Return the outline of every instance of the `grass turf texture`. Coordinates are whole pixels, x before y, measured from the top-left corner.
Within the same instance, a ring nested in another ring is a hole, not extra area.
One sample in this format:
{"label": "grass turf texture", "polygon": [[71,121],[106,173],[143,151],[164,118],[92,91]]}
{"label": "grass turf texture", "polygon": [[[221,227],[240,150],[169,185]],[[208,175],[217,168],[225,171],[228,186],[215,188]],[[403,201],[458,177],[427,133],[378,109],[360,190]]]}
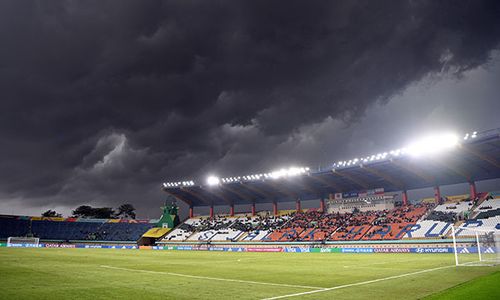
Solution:
{"label": "grass turf texture", "polygon": [[[243,253],[188,251],[162,251],[95,249],[22,249],[0,248],[0,299],[27,298],[48,299],[63,298],[100,299],[112,298],[183,299],[261,299],[318,290],[314,287],[327,288],[373,280],[435,268],[446,267],[438,270],[359,285],[283,299],[417,299],[427,297],[431,299],[481,299],[487,295],[492,299],[500,299],[499,274],[500,267],[452,267],[455,258],[450,254],[349,254],[327,253]],[[282,286],[233,281],[221,281],[202,277],[207,277],[289,285],[299,285],[303,287]],[[186,277],[171,274],[167,272],[199,277]],[[137,273],[127,269],[144,270]]]}

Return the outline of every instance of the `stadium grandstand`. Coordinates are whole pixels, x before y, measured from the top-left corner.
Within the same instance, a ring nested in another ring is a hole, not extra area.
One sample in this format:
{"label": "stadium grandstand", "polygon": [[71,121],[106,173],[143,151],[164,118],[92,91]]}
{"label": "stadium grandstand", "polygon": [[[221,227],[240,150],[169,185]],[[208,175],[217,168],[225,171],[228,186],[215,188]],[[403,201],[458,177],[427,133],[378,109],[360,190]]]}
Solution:
{"label": "stadium grandstand", "polygon": [[[308,168],[295,167],[267,173],[221,178],[213,176],[208,177],[205,184],[197,184],[192,180],[164,183],[164,192],[189,205],[189,218],[161,240],[158,244],[209,242],[313,242],[330,243],[342,241],[379,241],[425,239],[438,239],[450,242],[450,229],[453,224],[460,224],[464,227],[486,227],[499,230],[500,198],[497,193],[477,192],[476,181],[500,178],[500,129],[465,134],[461,139],[447,133],[425,138],[403,148],[368,156],[335,163],[328,169],[313,171]],[[468,182],[470,192],[463,195],[441,196],[441,186]],[[434,197],[411,204],[408,198],[408,189],[434,188]],[[301,210],[301,201],[318,200],[318,208]],[[256,204],[271,203],[273,208],[271,212],[256,212]],[[295,202],[296,210],[279,211],[279,203]],[[209,207],[209,215],[196,217],[194,213],[195,207]],[[224,215],[214,215],[214,206],[228,205],[228,213]],[[234,205],[251,205],[251,211],[235,214]],[[401,195],[401,201],[396,200],[396,195]],[[466,235],[463,229],[458,235]]]}
{"label": "stadium grandstand", "polygon": [[74,242],[83,241],[87,242],[98,241],[104,241],[130,243],[136,243],[139,238],[148,230],[156,226],[157,220],[137,220],[115,219],[103,219],[69,218],[41,217],[0,215],[0,238],[5,240],[9,237],[19,237],[30,236],[38,238],[45,241],[62,242]]}
{"label": "stadium grandstand", "polygon": [[[175,202],[164,205],[162,218],[155,220],[95,219],[81,218],[54,218],[0,215],[0,239],[6,240],[10,237],[36,237],[42,241],[66,243],[115,243],[147,245],[196,245],[200,243],[214,244],[255,243],[265,244],[286,243],[334,245],[346,242],[368,243],[378,241],[402,243],[416,241],[431,248],[437,243],[450,243],[451,226],[461,225],[461,229],[456,233],[462,246],[470,242],[467,228],[485,228],[500,229],[500,194],[496,192],[477,192],[476,181],[500,178],[500,129],[468,134],[459,139],[449,133],[424,139],[404,148],[336,163],[329,169],[313,171],[308,168],[295,167],[268,173],[222,178],[210,176],[204,184],[197,184],[192,180],[164,183],[163,190],[172,198],[186,203],[189,207],[189,218],[180,223]],[[468,182],[470,193],[461,195],[441,196],[440,186]],[[409,203],[407,190],[434,187],[434,197]],[[300,203],[305,200],[317,200],[318,208],[302,209]],[[205,216],[194,216],[195,207],[209,207],[209,214]],[[213,208],[217,205],[227,205],[229,213],[216,215]],[[250,205],[251,211],[236,214],[234,207],[241,204]],[[256,211],[256,204],[272,203],[272,211]],[[285,202],[295,202],[295,210],[279,210],[279,205]]]}

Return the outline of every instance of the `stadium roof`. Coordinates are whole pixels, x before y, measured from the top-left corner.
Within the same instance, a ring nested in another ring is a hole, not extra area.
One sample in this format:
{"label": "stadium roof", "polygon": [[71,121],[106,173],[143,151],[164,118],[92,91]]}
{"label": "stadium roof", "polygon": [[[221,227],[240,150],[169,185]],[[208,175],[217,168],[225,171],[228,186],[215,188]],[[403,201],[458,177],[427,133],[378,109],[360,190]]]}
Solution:
{"label": "stadium roof", "polygon": [[500,178],[500,128],[479,133],[468,134],[452,149],[435,155],[415,156],[410,154],[408,149],[402,149],[367,157],[363,159],[353,159],[348,162],[339,162],[330,169],[315,171],[302,169],[302,173],[296,176],[286,176],[275,178],[261,174],[251,178],[236,177],[223,182],[213,178],[211,184],[197,185],[192,181],[176,184],[164,184],[164,191],[191,206],[232,205],[258,203],[287,202],[325,198],[334,193],[361,191],[372,189],[383,188],[385,192],[391,192],[424,188]]}

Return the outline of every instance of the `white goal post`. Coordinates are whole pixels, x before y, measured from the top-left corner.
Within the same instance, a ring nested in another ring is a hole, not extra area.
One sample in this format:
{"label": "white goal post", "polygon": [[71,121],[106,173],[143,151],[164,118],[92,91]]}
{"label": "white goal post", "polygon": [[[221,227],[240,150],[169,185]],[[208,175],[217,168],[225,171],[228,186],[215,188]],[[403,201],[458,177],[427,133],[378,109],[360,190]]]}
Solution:
{"label": "white goal post", "polygon": [[7,247],[39,247],[39,240],[41,239],[34,237],[9,237],[7,241]]}
{"label": "white goal post", "polygon": [[[492,266],[500,264],[500,230],[488,227],[483,228],[471,227],[452,226],[453,248],[454,249],[455,263],[458,266]],[[467,241],[460,246],[457,246],[457,240],[460,239]]]}

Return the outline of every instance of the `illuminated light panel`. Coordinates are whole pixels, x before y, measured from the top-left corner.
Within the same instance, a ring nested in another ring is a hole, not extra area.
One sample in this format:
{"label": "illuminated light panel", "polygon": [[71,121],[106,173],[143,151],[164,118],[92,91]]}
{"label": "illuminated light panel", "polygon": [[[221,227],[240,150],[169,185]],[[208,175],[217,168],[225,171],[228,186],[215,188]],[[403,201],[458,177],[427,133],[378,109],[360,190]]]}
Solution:
{"label": "illuminated light panel", "polygon": [[427,136],[412,143],[406,147],[407,153],[412,156],[417,157],[428,155],[432,155],[438,153],[455,148],[458,144],[458,138],[455,134],[451,133],[445,133],[443,134]]}
{"label": "illuminated light panel", "polygon": [[214,176],[209,176],[206,181],[208,185],[215,186],[213,185],[218,185],[220,183],[220,179],[218,177]]}

